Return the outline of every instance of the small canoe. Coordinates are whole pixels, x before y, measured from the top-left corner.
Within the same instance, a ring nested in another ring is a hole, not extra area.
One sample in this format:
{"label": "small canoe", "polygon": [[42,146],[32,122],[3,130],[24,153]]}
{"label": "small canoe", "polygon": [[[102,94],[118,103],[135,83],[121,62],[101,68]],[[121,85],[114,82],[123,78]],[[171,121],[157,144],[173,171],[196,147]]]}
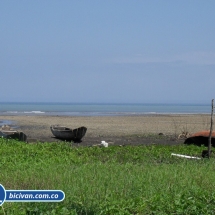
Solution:
{"label": "small canoe", "polygon": [[[193,134],[189,137],[186,139],[184,143],[190,145],[188,144],[193,144],[198,146],[205,145],[203,146],[208,146],[208,141],[210,133],[210,131],[200,131],[198,132]],[[212,132],[211,140],[211,144],[214,148],[215,146],[215,131]]]}
{"label": "small canoe", "polygon": [[27,139],[27,137],[23,132],[14,130],[14,129],[7,125],[5,125],[1,127],[0,130],[0,137],[1,137],[9,139],[16,139],[20,141],[24,141],[24,143]]}
{"label": "small canoe", "polygon": [[65,140],[69,140],[80,141],[84,136],[86,134],[87,128],[83,126],[75,129],[71,129],[67,127],[63,126],[56,125],[52,125],[50,128],[53,135],[57,138]]}

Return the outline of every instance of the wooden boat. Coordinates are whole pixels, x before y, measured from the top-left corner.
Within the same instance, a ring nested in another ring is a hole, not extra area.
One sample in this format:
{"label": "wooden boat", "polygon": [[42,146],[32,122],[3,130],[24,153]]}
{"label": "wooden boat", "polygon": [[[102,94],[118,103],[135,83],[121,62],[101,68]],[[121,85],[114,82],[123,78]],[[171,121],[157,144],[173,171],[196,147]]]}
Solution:
{"label": "wooden boat", "polygon": [[[209,140],[210,131],[200,131],[198,132],[193,134],[189,137],[186,139],[184,143],[187,144],[193,144],[198,146],[205,145],[203,146],[208,146],[208,138]],[[215,146],[215,131],[212,132],[211,140],[211,144],[214,148]]]}
{"label": "wooden boat", "polygon": [[58,125],[52,125],[50,128],[53,135],[57,138],[65,140],[69,140],[80,141],[84,136],[86,134],[87,128],[83,126],[75,129],[71,129],[67,127]]}
{"label": "wooden boat", "polygon": [[14,129],[7,125],[5,125],[1,127],[0,130],[0,136],[4,138],[11,139],[16,139],[20,141],[26,141],[27,139],[27,137],[23,132],[14,130]]}

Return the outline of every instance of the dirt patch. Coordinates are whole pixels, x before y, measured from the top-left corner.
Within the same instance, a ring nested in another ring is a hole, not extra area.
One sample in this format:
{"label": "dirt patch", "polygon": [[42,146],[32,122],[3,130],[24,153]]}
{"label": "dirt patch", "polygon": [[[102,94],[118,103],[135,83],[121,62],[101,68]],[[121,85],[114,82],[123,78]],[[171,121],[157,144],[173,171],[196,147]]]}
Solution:
{"label": "dirt patch", "polygon": [[[183,144],[184,140],[185,139],[179,139],[173,135],[165,135],[161,136],[158,134],[155,134],[151,135],[133,135],[127,136],[129,135],[123,136],[88,136],[86,135],[81,141],[77,142],[73,142],[73,145],[78,146],[91,146],[96,145],[101,143],[101,141],[105,141],[111,145],[119,145],[123,146],[130,145],[146,145],[157,144],[170,145]],[[32,136],[28,138],[28,142],[30,143],[43,142],[56,142],[60,143],[66,141],[64,140],[58,139],[51,134],[48,136],[42,136],[38,137]],[[68,141],[66,142],[70,142],[72,141]]]}

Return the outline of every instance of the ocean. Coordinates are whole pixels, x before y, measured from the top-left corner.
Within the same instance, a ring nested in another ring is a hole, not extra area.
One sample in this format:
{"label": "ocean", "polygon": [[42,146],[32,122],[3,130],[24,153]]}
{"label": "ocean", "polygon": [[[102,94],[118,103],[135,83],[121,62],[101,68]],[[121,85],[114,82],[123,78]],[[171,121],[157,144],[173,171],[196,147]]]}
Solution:
{"label": "ocean", "polygon": [[24,103],[0,102],[0,115],[47,115],[70,116],[107,116],[130,115],[155,114],[211,114],[211,108],[210,104],[149,104],[94,104],[90,103],[86,104],[74,103]]}

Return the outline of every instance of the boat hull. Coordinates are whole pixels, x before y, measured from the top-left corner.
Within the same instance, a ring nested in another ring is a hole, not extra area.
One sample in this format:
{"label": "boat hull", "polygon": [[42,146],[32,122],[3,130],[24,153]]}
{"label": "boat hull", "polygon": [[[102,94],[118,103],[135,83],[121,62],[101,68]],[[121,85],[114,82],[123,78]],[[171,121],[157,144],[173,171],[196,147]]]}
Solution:
{"label": "boat hull", "polygon": [[80,141],[84,136],[86,134],[87,128],[83,126],[75,129],[71,129],[64,126],[58,126],[55,125],[50,127],[52,134],[57,138],[65,140],[69,140]]}
{"label": "boat hull", "polygon": [[[208,146],[208,142],[210,133],[210,131],[202,131],[195,133],[186,139],[184,143],[190,145],[188,144],[193,144],[198,146],[205,145],[203,146]],[[215,131],[213,131],[211,137],[211,143],[212,147],[215,147]]]}
{"label": "boat hull", "polygon": [[17,139],[17,140],[26,142],[27,141],[27,137],[23,132],[14,130],[11,128],[9,127],[11,126],[2,126],[2,128],[0,130],[0,137],[1,137],[9,139]]}

